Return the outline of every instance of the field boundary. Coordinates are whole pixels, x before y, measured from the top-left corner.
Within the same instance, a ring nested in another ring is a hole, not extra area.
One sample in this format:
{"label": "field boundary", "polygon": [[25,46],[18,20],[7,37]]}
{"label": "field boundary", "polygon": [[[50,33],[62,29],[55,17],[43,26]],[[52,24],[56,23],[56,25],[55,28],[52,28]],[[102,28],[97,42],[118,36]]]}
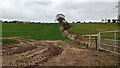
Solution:
{"label": "field boundary", "polygon": [[[88,47],[86,48],[95,49],[97,50],[95,51],[104,50],[115,54],[119,54],[120,56],[120,52],[119,49],[120,51],[120,46],[118,46],[118,43],[120,43],[120,40],[115,39],[117,38],[116,33],[116,32],[120,32],[120,30],[115,30],[117,31],[108,31],[98,32],[97,34],[83,35],[79,35],[73,34],[67,31],[65,31],[63,32],[65,36],[66,36],[70,39],[72,40],[80,43],[80,45],[84,45]],[[101,33],[106,33],[107,32],[114,32],[114,37],[113,35],[114,39],[109,39],[107,38],[103,40],[113,41],[113,43],[114,45],[107,44],[109,43],[109,42],[106,44],[102,42],[100,41],[102,41],[101,36],[102,38]],[[93,37],[95,38],[92,38]],[[114,50],[111,50],[112,49]]]}

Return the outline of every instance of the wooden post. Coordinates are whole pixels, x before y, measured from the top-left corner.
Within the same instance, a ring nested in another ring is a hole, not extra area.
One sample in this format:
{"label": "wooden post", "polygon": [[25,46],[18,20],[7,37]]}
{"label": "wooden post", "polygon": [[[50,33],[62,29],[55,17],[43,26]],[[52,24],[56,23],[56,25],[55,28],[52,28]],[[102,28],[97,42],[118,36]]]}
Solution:
{"label": "wooden post", "polygon": [[[95,38],[96,47],[96,51],[98,51],[98,49],[97,38]],[[98,37],[98,36],[97,35],[97,37]]]}
{"label": "wooden post", "polygon": [[99,51],[100,45],[101,35],[100,37],[100,33],[99,31],[97,38],[97,51]]}
{"label": "wooden post", "polygon": [[90,47],[91,43],[90,38],[91,40],[91,36],[89,34],[89,40],[88,47]]}

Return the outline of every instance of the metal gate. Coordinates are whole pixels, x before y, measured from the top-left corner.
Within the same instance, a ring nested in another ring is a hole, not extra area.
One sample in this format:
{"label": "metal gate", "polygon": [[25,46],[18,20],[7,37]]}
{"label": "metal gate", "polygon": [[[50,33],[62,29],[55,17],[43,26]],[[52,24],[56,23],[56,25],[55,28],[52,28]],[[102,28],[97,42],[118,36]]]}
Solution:
{"label": "metal gate", "polygon": [[111,52],[117,54],[119,54],[120,56],[120,35],[119,37],[120,33],[120,30],[115,30],[117,31],[109,31],[99,32],[98,35],[97,44],[98,42],[98,49],[99,49]]}

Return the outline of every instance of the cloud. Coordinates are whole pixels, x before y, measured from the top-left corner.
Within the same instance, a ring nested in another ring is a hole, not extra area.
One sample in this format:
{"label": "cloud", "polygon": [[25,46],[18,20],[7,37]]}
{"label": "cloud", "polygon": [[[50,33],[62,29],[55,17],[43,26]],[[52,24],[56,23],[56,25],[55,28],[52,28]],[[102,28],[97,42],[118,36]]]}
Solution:
{"label": "cloud", "polygon": [[18,3],[14,2],[10,2],[12,3],[6,3],[7,5],[6,7],[6,4],[2,10],[2,18],[5,19],[12,19],[27,20],[36,20],[41,21],[39,20],[44,20],[45,16],[47,18],[48,16],[48,19],[51,15],[49,12],[49,10],[53,10],[51,6],[50,8],[49,5],[51,3],[46,2],[42,3],[44,2],[40,3],[42,2],[38,3],[34,2],[22,2]]}
{"label": "cloud", "polygon": [[[66,15],[66,19],[71,22],[74,21],[80,21],[97,20],[101,20],[103,18],[117,18],[117,11],[118,11],[117,9],[113,9],[117,4],[117,0],[116,1],[112,0],[106,0],[105,1],[106,2],[101,2],[104,1],[104,0],[98,0],[96,1],[98,2],[94,2],[97,0],[81,0],[80,1],[79,3],[78,0],[73,0],[75,1],[69,0],[48,0],[50,1],[42,0],[26,0],[28,1],[24,0],[4,0],[0,5],[0,10],[2,13],[2,17],[0,17],[0,19],[17,20],[26,20],[35,21],[39,21],[54,22],[55,18],[55,15],[59,13],[62,13]],[[102,1],[100,2],[98,1]]]}
{"label": "cloud", "polygon": [[58,6],[59,8],[56,10],[63,12],[67,15],[69,20],[83,20],[81,21],[86,20],[101,20],[103,18],[116,18],[118,14],[117,13],[117,9],[112,9],[114,8],[116,4],[113,2],[76,2],[78,3],[74,2],[76,3],[69,2],[65,2],[63,3]]}
{"label": "cloud", "polygon": [[73,0],[75,1],[71,0],[2,0],[5,2],[111,2],[120,1],[118,0]]}

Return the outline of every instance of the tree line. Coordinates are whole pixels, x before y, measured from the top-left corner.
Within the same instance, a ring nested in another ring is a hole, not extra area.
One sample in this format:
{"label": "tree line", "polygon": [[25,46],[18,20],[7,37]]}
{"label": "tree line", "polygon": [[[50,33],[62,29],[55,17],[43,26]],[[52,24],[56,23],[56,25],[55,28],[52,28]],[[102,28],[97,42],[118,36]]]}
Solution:
{"label": "tree line", "polygon": [[40,22],[36,22],[24,21],[16,21],[18,20],[12,21],[4,21],[0,20],[0,22],[5,23],[42,23]]}
{"label": "tree line", "polygon": [[75,22],[71,22],[74,23],[117,23],[119,22],[115,19],[102,19],[101,22],[95,22],[89,21],[91,22],[84,22],[86,21],[82,22],[79,21]]}

